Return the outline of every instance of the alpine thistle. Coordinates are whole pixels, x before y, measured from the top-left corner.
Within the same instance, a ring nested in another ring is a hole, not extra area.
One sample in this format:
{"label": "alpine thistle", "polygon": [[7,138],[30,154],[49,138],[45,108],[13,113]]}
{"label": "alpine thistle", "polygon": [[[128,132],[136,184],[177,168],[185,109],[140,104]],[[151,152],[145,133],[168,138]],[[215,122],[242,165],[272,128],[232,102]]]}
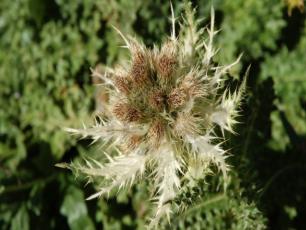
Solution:
{"label": "alpine thistle", "polygon": [[[216,52],[213,46],[213,40],[216,33],[214,29],[214,12],[212,8],[210,26],[205,30],[199,28],[199,22],[194,19],[195,12],[188,3],[181,24],[180,32],[177,36],[175,29],[175,20],[172,7],[172,29],[171,34],[160,48],[156,47],[149,49],[132,37],[125,37],[120,31],[115,28],[123,39],[131,55],[130,67],[124,68],[110,69],[103,74],[93,69],[93,76],[102,78],[102,86],[108,96],[103,105],[104,110],[99,122],[94,127],[81,129],[68,129],[69,132],[92,138],[95,141],[102,140],[105,145],[105,153],[109,161],[104,164],[97,161],[89,162],[84,166],[69,165],[92,179],[103,178],[104,182],[97,193],[88,198],[95,198],[108,193],[113,189],[131,185],[142,178],[147,177],[153,177],[153,192],[156,203],[156,210],[151,221],[151,226],[157,224],[161,217],[165,216],[169,218],[172,211],[171,205],[175,197],[179,194],[181,186],[192,185],[187,181],[199,179],[211,172],[210,167],[214,165],[226,176],[229,168],[226,162],[226,152],[222,147],[222,137],[217,137],[214,130],[219,127],[223,134],[225,130],[232,132],[244,88],[245,80],[240,88],[231,94],[225,84],[226,74],[239,60],[229,65],[218,66],[211,61]],[[106,153],[111,147],[116,150],[116,156],[111,156]]]}

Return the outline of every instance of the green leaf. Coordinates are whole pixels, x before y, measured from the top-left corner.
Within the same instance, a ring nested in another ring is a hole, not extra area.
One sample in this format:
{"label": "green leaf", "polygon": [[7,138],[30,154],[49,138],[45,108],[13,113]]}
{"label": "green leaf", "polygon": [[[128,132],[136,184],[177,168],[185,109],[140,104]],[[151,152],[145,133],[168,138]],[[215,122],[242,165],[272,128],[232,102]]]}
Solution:
{"label": "green leaf", "polygon": [[81,190],[74,186],[70,186],[67,190],[65,197],[60,209],[61,214],[67,217],[68,223],[71,229],[74,230],[90,230],[95,229],[94,225],[88,214],[83,193]]}
{"label": "green leaf", "polygon": [[[266,79],[271,76],[274,81],[274,86],[275,92],[279,99],[275,101],[275,105],[278,107],[279,111],[283,112],[286,118],[287,119],[297,135],[306,135],[306,112],[302,105],[306,103],[306,74],[305,69],[306,57],[304,53],[306,49],[306,26],[304,26],[303,36],[295,49],[290,52],[286,46],[282,47],[276,55],[267,55],[265,61],[262,66],[261,79]],[[280,118],[279,113],[274,113],[271,118],[273,122],[272,131],[272,146],[277,147],[278,145],[280,150],[285,148],[284,144],[289,144],[289,137],[285,127],[287,126]],[[295,138],[291,136],[290,138]]]}
{"label": "green leaf", "polygon": [[26,206],[23,204],[19,209],[16,214],[13,218],[12,221],[11,230],[29,230],[29,215]]}

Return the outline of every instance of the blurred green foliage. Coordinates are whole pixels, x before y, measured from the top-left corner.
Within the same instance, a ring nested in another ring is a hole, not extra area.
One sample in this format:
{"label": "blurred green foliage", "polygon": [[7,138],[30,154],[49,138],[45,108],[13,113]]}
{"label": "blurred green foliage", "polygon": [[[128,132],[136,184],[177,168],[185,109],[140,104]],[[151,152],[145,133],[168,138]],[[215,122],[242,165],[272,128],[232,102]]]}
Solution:
{"label": "blurred green foliage", "polygon": [[[55,0],[1,0],[0,5],[0,180],[0,229],[143,229],[149,209],[146,185],[141,184],[126,192],[120,192],[118,196],[110,195],[109,199],[84,201],[95,190],[91,185],[85,187],[69,173],[54,167],[54,163],[77,160],[82,157],[99,154],[100,148],[93,146],[88,150],[89,141],[78,141],[64,132],[63,127],[78,127],[84,122],[92,119],[94,108],[94,90],[88,69],[100,63],[112,65],[127,53],[120,46],[123,42],[111,26],[140,38],[149,46],[160,42],[170,31],[169,17],[170,11],[169,1],[120,0],[116,1],[102,0],[71,1]],[[241,64],[231,73],[234,77],[240,75],[251,65],[247,98],[242,109],[241,123],[237,130],[239,136],[228,136],[232,156],[229,160],[233,167],[230,183],[226,193],[222,193],[218,183],[212,178],[209,185],[200,183],[195,191],[187,191],[181,201],[192,205],[172,220],[172,229],[265,229],[265,225],[270,229],[303,229],[306,225],[306,187],[304,179],[306,160],[306,34],[305,14],[300,4],[296,10],[292,5],[295,1],[269,0],[212,0],[216,12],[217,27],[221,29],[215,44],[220,48],[215,61],[226,64],[234,61],[240,53],[244,53]],[[210,1],[192,1],[197,6],[199,18],[204,18],[203,27],[209,20]],[[174,1],[175,12],[178,16],[182,6],[180,1]],[[161,225],[161,229],[170,229],[166,222]]]}

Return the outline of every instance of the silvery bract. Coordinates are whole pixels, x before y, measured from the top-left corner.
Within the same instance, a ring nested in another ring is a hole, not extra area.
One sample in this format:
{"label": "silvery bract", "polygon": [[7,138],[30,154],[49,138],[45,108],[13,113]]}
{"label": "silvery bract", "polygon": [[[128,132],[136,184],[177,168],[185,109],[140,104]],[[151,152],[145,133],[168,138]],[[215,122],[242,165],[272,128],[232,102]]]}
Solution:
{"label": "silvery bract", "polygon": [[[194,12],[188,4],[180,24],[180,33],[176,35],[175,22],[172,9],[172,25],[171,34],[160,47],[149,49],[135,39],[124,35],[117,29],[119,35],[123,38],[126,47],[130,52],[131,58],[126,65],[119,68],[109,69],[103,74],[93,69],[93,76],[101,78],[103,82],[102,87],[108,96],[103,105],[104,111],[99,120],[94,127],[81,129],[68,129],[69,132],[92,138],[95,142],[100,140],[105,144],[103,154],[107,155],[109,161],[103,164],[94,160],[86,161],[84,165],[71,164],[69,167],[89,177],[93,180],[103,178],[104,182],[97,193],[89,198],[94,198],[108,193],[114,189],[119,189],[133,184],[140,180],[150,178],[154,181],[152,189],[154,196],[156,212],[152,217],[150,226],[157,224],[162,216],[170,216],[173,199],[179,194],[181,187],[192,185],[188,181],[202,178],[211,172],[210,168],[213,164],[226,176],[228,169],[226,162],[226,152],[222,147],[223,136],[219,137],[215,135],[214,129],[233,132],[233,126],[236,122],[240,102],[245,82],[239,89],[231,94],[225,84],[226,74],[237,61],[229,65],[219,66],[211,62],[217,50],[213,47],[213,39],[216,33],[214,29],[214,10],[211,11],[211,22],[209,28],[199,29],[199,21],[194,20]],[[116,156],[110,156],[110,149],[116,149]]]}

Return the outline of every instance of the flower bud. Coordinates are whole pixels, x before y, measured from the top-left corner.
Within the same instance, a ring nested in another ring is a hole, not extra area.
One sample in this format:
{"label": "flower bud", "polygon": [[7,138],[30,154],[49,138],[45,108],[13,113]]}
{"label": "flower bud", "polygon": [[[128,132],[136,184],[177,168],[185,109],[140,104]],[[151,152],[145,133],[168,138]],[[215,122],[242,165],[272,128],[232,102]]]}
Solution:
{"label": "flower bud", "polygon": [[116,78],[115,76],[114,83],[115,85],[119,91],[126,95],[128,95],[130,91],[130,87],[129,84],[130,86],[128,79],[126,77],[118,76]]}
{"label": "flower bud", "polygon": [[185,104],[187,97],[186,93],[180,88],[174,88],[171,92],[168,97],[167,102],[170,108],[173,109],[180,107]]}
{"label": "flower bud", "polygon": [[148,134],[148,139],[150,143],[154,146],[157,146],[160,142],[163,136],[164,136],[165,128],[163,122],[160,120],[157,120],[153,121],[149,129]]}
{"label": "flower bud", "polygon": [[189,98],[196,97],[200,97],[206,95],[206,94],[204,91],[203,84],[201,84],[199,80],[195,77],[196,73],[192,71],[184,77],[183,81],[181,82],[180,87],[187,95]]}
{"label": "flower bud", "polygon": [[171,78],[174,72],[177,62],[176,46],[174,42],[170,41],[172,42],[168,42],[162,47],[160,52],[156,55],[154,64],[157,71],[159,77],[165,81],[167,82],[172,79]]}
{"label": "flower bud", "polygon": [[156,110],[158,111],[162,111],[165,105],[165,95],[162,90],[160,90],[156,89],[158,90],[154,90],[149,94],[148,98],[148,102],[150,106],[151,107]]}
{"label": "flower bud", "polygon": [[127,103],[123,103],[119,102],[114,106],[113,113],[119,120],[127,122],[135,122],[139,121],[142,117],[142,115],[140,111]]}
{"label": "flower bud", "polygon": [[140,87],[142,88],[150,83],[150,75],[149,77],[150,71],[150,63],[149,63],[147,51],[139,45],[134,45],[132,49],[132,63],[130,71],[130,77],[136,87]]}

